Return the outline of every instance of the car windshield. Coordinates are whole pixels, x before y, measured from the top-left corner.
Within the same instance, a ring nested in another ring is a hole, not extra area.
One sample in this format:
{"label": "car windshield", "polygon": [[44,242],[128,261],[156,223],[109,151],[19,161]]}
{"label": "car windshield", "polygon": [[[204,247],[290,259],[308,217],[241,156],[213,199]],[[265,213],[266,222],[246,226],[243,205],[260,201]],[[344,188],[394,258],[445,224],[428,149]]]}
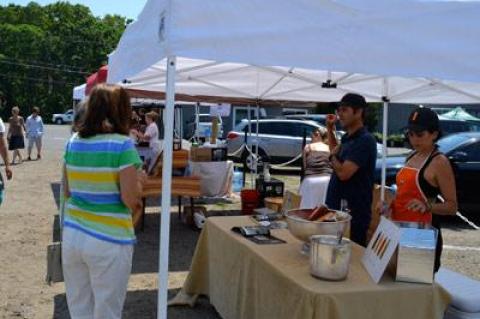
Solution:
{"label": "car windshield", "polygon": [[439,147],[439,150],[444,154],[449,152],[455,148],[459,145],[464,143],[465,142],[471,138],[469,136],[454,134],[456,135],[451,135],[443,138],[439,140],[438,141],[437,143]]}
{"label": "car windshield", "polygon": [[201,123],[207,122],[211,123],[212,119],[210,115],[204,116],[200,115],[199,118],[199,122],[203,122]]}

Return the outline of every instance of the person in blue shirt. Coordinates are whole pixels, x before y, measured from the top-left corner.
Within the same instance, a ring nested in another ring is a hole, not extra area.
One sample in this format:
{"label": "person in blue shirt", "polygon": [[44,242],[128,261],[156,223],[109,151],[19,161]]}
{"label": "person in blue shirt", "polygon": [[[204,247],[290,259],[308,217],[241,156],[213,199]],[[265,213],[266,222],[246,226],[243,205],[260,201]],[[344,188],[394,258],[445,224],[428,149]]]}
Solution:
{"label": "person in blue shirt", "polygon": [[32,107],[32,114],[27,118],[26,123],[26,133],[28,140],[28,161],[32,160],[31,158],[31,154],[34,143],[37,150],[37,159],[41,159],[42,138],[44,131],[43,122],[41,117],[39,114],[41,110],[37,107]]}
{"label": "person in blue shirt", "polygon": [[[339,210],[346,202],[352,216],[350,238],[355,242],[363,246],[367,244],[367,233],[371,218],[371,211],[375,164],[377,151],[375,138],[368,132],[364,125],[364,121],[368,104],[363,96],[357,94],[347,93],[341,100],[336,109],[337,116],[331,115],[327,117],[327,127],[331,150],[330,160],[333,170],[327,193],[326,203],[329,208]],[[347,133],[341,138],[341,144],[337,145],[334,134],[336,121],[338,120]]]}

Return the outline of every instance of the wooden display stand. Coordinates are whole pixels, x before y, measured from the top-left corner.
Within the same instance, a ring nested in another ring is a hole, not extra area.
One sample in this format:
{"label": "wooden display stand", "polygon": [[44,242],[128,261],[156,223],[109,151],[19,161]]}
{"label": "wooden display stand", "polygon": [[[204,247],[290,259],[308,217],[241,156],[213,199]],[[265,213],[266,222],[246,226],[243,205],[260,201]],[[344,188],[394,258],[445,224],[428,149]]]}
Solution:
{"label": "wooden display stand", "polygon": [[278,213],[282,211],[283,201],[284,201],[283,197],[267,197],[264,199],[265,207],[266,207]]}
{"label": "wooden display stand", "polygon": [[[134,226],[136,230],[143,230],[144,226],[144,220],[146,201],[147,197],[157,197],[161,195],[162,189],[162,164],[161,155],[156,159],[156,164],[152,170],[151,175],[147,177],[142,185],[142,192],[141,192],[143,207],[141,211],[135,212],[133,218]],[[171,195],[178,197],[179,213],[179,218],[181,218],[182,211],[181,200],[183,196],[190,197],[190,205],[193,212],[194,203],[193,198],[201,196],[200,183],[200,177],[192,176],[172,176]],[[184,150],[173,151],[173,163],[172,165],[174,169],[180,169],[185,168],[188,164],[188,151]]]}

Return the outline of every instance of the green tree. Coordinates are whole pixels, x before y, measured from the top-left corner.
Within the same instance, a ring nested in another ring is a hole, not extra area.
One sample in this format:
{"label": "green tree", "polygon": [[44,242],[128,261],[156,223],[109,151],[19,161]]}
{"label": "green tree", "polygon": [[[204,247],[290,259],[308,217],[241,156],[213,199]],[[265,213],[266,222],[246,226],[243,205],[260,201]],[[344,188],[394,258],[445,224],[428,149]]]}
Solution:
{"label": "green tree", "polygon": [[25,6],[12,5],[0,6],[0,97],[3,102],[0,106],[0,114],[3,118],[10,116],[10,109],[16,105],[20,106],[24,115],[28,114],[32,106],[39,106],[45,120],[50,120],[52,113],[62,112],[71,107],[72,93],[73,87],[84,83],[87,76],[97,71],[100,66],[107,63],[108,55],[116,46],[129,20],[121,16],[113,15],[94,17],[88,7],[80,5],[73,5],[67,2],[58,2],[45,6],[31,2]]}

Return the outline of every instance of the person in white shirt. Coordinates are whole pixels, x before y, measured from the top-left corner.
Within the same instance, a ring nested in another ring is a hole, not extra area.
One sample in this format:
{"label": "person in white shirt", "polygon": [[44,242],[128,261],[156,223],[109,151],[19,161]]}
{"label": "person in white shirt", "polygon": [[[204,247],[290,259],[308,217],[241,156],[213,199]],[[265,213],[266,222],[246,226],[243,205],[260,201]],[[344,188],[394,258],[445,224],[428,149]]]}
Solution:
{"label": "person in white shirt", "polygon": [[[5,136],[4,138],[5,132],[5,126],[3,121],[0,117],[0,155],[2,158],[4,162],[5,166],[5,173],[8,180],[12,179],[12,172],[10,168],[9,161],[8,153],[6,145]],[[0,204],[2,203],[3,199],[4,187],[4,183],[3,179],[0,173]]]}
{"label": "person in white shirt", "polygon": [[31,160],[31,154],[34,143],[37,150],[37,159],[41,159],[42,138],[44,131],[42,118],[38,115],[40,111],[38,107],[33,107],[31,115],[27,118],[26,123],[26,130],[28,141],[28,160]]}
{"label": "person in white shirt", "polygon": [[152,111],[146,114],[145,113],[145,118],[147,126],[144,134],[138,131],[132,131],[138,137],[139,141],[144,141],[149,143],[149,147],[150,151],[148,155],[145,159],[148,168],[150,169],[161,150],[161,143],[159,139],[159,131],[156,122],[158,118],[158,113]]}

